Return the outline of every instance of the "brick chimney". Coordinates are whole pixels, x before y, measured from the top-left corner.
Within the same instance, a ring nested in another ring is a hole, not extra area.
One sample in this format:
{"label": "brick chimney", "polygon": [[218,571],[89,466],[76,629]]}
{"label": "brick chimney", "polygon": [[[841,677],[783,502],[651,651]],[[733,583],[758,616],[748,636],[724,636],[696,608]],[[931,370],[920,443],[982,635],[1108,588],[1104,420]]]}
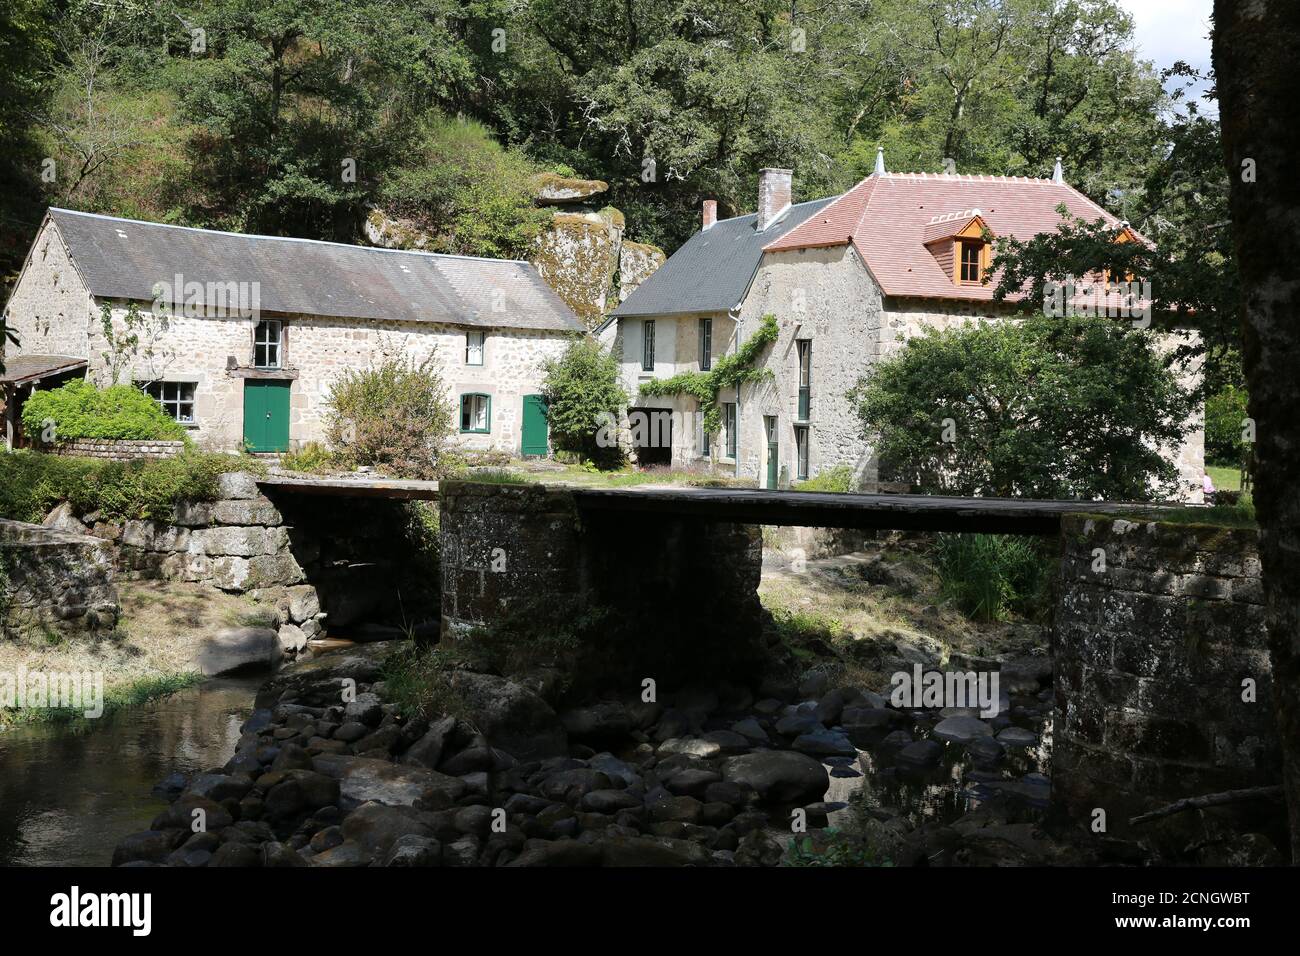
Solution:
{"label": "brick chimney", "polygon": [[788,169],[772,168],[764,168],[759,171],[759,192],[756,228],[760,231],[765,230],[780,213],[790,205],[792,194],[792,171]]}
{"label": "brick chimney", "polygon": [[716,200],[704,200],[702,206],[702,230],[707,230],[713,226],[717,220],[717,204]]}

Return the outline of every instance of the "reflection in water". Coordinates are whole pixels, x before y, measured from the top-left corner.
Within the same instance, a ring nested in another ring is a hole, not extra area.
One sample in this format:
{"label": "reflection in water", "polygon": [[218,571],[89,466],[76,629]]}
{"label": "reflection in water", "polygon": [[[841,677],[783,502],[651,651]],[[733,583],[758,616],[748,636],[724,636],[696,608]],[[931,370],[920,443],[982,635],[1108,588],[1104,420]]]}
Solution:
{"label": "reflection in water", "polygon": [[221,766],[233,755],[242,723],[252,711],[254,697],[265,676],[213,679],[150,704],[77,727],[66,725],[39,725],[0,733],[0,865],[109,865],[115,845],[127,834],[145,829],[167,803],[151,794],[152,787],[174,770],[188,773]]}

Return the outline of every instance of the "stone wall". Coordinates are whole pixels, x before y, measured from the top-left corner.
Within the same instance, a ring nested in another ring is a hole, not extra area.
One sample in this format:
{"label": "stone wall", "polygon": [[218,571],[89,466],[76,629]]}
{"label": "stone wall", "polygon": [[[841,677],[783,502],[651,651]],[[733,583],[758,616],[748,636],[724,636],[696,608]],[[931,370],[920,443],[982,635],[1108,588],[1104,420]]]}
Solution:
{"label": "stone wall", "polygon": [[281,493],[275,501],[262,494],[254,477],[243,472],[220,475],[220,499],[211,502],[180,501],[173,521],[108,521],[93,513],[78,519],[61,510],[59,520],[63,528],[81,529],[114,545],[114,562],[125,578],[153,578],[202,584],[233,593],[245,593],[278,610],[282,641],[298,647],[326,631],[387,624],[391,638],[438,614],[437,559],[414,553],[407,536],[409,520],[403,501],[348,499]]}
{"label": "stone wall", "polygon": [[185,441],[156,441],[82,438],[57,443],[42,450],[56,455],[97,458],[118,461],[170,458],[181,453],[185,447]]}
{"label": "stone wall", "polygon": [[[1256,530],[1069,516],[1063,523],[1063,555],[1055,627],[1055,683],[1058,723],[1055,729],[1053,781],[1055,799],[1077,820],[1090,821],[1095,807],[1107,810],[1108,833],[1126,833],[1129,816],[1185,797],[1280,782],[1280,758],[1270,696],[1272,690]],[[1242,699],[1247,679],[1256,687],[1253,703]],[[1277,807],[1266,802],[1247,809],[1277,814]],[[1169,818],[1180,827],[1196,814]]]}
{"label": "stone wall", "polygon": [[603,658],[611,682],[634,673],[667,684],[727,676],[738,678],[754,661],[762,620],[757,591],[761,570],[761,537],[757,526],[672,520],[619,513],[579,512],[571,490],[540,486],[443,482],[440,488],[442,543],[442,634],[453,640],[479,628],[531,616],[541,629],[567,626],[572,620],[556,621],[554,614],[564,612],[571,620],[589,613],[601,621],[601,636],[586,653]]}
{"label": "stone wall", "polygon": [[54,224],[50,221],[39,234],[29,254],[29,266],[22,282],[16,285],[5,308],[8,328],[17,339],[16,343],[0,343],[7,355],[46,354],[86,357],[89,353],[88,339],[91,325],[99,319],[92,298],[72,264],[65,245]]}
{"label": "stone wall", "polygon": [[4,636],[23,636],[48,632],[66,637],[112,631],[120,611],[114,576],[112,547],[100,540],[47,527],[0,519],[0,607]]}
{"label": "stone wall", "polygon": [[[542,362],[564,352],[569,332],[486,328],[483,365],[466,365],[466,328],[448,324],[276,315],[283,323],[282,377],[290,382],[289,445],[295,449],[310,441],[325,441],[324,420],[330,387],[344,371],[365,369],[392,355],[418,362],[435,358],[459,424],[459,396],[478,392],[491,396],[490,431],[485,434],[455,434],[455,443],[469,450],[520,450],[523,396],[541,392]],[[233,316],[171,316],[166,333],[157,341],[152,358],[139,360],[130,371],[135,379],[195,383],[195,408],[191,437],[208,449],[238,450],[242,445],[245,375],[252,360],[254,319]],[[108,372],[100,354],[107,346],[97,326],[91,334],[89,378],[102,386],[108,384]],[[126,308],[118,302],[113,309],[114,323],[123,324]],[[226,368],[232,357],[239,369]]]}

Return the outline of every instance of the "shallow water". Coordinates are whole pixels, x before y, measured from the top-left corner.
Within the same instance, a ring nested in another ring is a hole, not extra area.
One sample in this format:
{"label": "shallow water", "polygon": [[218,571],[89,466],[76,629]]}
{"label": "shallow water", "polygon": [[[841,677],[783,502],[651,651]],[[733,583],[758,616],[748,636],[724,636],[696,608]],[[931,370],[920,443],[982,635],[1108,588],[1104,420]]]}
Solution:
{"label": "shallow water", "polygon": [[216,678],[144,706],[78,725],[46,724],[0,732],[0,866],[109,866],[115,845],[127,834],[149,828],[150,822],[167,804],[150,793],[155,784],[176,770],[188,773],[220,766],[233,755],[242,723],[252,713],[254,698],[266,676]]}

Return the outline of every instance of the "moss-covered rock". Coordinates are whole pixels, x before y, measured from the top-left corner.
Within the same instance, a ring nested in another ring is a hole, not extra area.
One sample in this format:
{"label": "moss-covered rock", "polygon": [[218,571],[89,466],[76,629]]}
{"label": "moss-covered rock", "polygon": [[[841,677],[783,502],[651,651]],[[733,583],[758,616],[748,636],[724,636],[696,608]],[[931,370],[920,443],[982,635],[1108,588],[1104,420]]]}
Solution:
{"label": "moss-covered rock", "polygon": [[551,171],[533,176],[532,183],[536,191],[536,202],[540,205],[563,205],[585,202],[608,190],[608,185],[605,181],[584,179],[562,176]]}

